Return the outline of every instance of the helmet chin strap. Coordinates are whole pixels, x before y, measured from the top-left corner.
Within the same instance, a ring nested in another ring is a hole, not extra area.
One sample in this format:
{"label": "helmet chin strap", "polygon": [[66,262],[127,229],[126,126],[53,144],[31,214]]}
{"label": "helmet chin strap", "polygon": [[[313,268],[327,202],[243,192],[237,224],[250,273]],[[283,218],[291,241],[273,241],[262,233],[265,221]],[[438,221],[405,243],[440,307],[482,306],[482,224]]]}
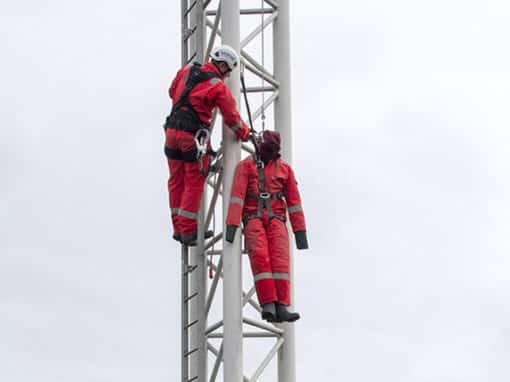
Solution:
{"label": "helmet chin strap", "polygon": [[229,69],[227,65],[225,63],[224,66],[227,66],[227,69],[225,71],[221,71],[221,68],[220,71],[221,72],[222,76],[226,77],[228,74],[232,72],[233,71]]}
{"label": "helmet chin strap", "polygon": [[[224,70],[221,69],[221,65],[219,64],[223,63],[220,61],[215,61],[213,60],[212,62],[220,72],[220,74],[224,77],[231,71],[230,69]],[[224,67],[225,65],[228,69],[228,67],[224,62],[223,65]]]}

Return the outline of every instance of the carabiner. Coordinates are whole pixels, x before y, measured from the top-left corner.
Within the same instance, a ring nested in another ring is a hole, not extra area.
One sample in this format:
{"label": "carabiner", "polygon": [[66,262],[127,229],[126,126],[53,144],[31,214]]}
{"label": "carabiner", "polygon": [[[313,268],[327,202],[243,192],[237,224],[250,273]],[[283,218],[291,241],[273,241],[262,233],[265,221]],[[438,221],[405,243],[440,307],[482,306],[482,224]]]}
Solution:
{"label": "carabiner", "polygon": [[196,132],[194,140],[197,148],[197,159],[199,159],[204,156],[207,152],[208,145],[210,137],[210,133],[208,129],[202,128]]}

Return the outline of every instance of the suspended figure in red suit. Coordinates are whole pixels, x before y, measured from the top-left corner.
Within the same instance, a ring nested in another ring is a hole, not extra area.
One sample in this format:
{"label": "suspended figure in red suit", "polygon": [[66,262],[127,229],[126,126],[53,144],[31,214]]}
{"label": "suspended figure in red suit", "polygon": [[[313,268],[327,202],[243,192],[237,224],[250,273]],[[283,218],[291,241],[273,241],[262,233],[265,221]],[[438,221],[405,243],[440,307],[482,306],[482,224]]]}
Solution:
{"label": "suspended figure in red suit", "polygon": [[285,306],[290,305],[290,267],[288,231],[285,223],[287,211],[295,238],[297,249],[308,249],[305,221],[300,196],[292,167],[280,159],[280,136],[278,132],[264,131],[259,147],[260,157],[259,161],[254,157],[249,157],[241,161],[236,167],[226,223],[226,241],[233,242],[236,230],[243,219],[246,246],[250,259],[258,299],[262,309],[262,318],[270,322],[294,321],[300,318],[299,313],[290,313]]}
{"label": "suspended figure in red suit", "polygon": [[[172,110],[165,123],[165,153],[167,157],[170,175],[168,185],[170,206],[174,231],[173,238],[187,245],[195,245],[197,236],[197,221],[202,193],[207,174],[203,169],[208,169],[211,151],[209,141],[212,112],[215,107],[219,108],[225,124],[235,133],[238,139],[245,141],[249,139],[250,130],[241,119],[236,107],[236,102],[223,80],[228,77],[239,61],[237,53],[230,46],[221,46],[214,49],[211,55],[211,61],[202,65],[195,63],[187,65],[180,69],[171,84],[169,94],[173,104]],[[205,153],[197,148],[197,141],[204,139],[208,149]],[[212,231],[207,231],[206,237],[212,236]]]}

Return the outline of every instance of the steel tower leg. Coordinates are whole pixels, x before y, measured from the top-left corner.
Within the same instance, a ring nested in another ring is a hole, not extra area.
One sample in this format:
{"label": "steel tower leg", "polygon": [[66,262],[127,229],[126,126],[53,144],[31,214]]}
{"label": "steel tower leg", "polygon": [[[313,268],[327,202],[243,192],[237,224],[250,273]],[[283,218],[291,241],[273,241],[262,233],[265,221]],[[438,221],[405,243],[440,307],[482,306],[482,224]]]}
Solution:
{"label": "steel tower leg", "polygon": [[[235,240],[231,245],[223,239],[223,264],[224,270],[223,293],[224,339],[223,346],[224,368],[224,382],[239,382],[243,381],[242,311],[242,277],[240,233],[238,229]],[[223,208],[224,216],[228,216],[229,198],[235,167],[240,159],[240,146],[233,133],[227,127],[223,125],[223,147],[224,151],[223,164],[224,168],[223,191]],[[239,0],[221,0],[221,9],[222,43],[229,45],[238,52],[240,51],[240,9]],[[239,106],[240,85],[239,66],[232,73],[227,83]]]}
{"label": "steel tower leg", "polygon": [[[205,307],[207,291],[207,271],[206,257],[204,251],[204,219],[205,201],[207,197],[207,186],[205,186],[203,192],[202,200],[198,218],[198,233],[197,246],[191,249],[191,262],[196,268],[191,277],[191,290],[195,291],[196,295],[191,301],[190,317],[198,322],[190,328],[190,347],[197,350],[190,360],[190,380],[196,376],[195,382],[206,382],[207,372],[207,343],[205,335],[206,321]],[[191,12],[191,22],[194,32],[190,42],[191,51],[195,61],[203,61],[205,42],[205,36],[204,9],[203,0],[196,0],[195,4]]]}
{"label": "steel tower leg", "polygon": [[181,315],[181,382],[187,382],[189,374],[189,364],[187,354],[189,346],[187,326],[188,326],[189,318],[188,305],[186,300],[188,296],[188,248],[183,246],[181,250],[181,292],[182,296]]}
{"label": "steel tower leg", "polygon": [[[189,346],[189,334],[188,330],[189,318],[189,305],[187,300],[189,293],[189,253],[188,248],[183,246],[181,250],[181,260],[182,264],[181,279],[181,292],[182,296],[181,313],[181,382],[187,382],[189,378],[189,360],[188,356]],[[188,17],[185,15],[188,8],[188,0],[181,0],[181,63],[184,65],[187,61],[189,51],[186,36],[189,26]]]}
{"label": "steel tower leg", "polygon": [[[290,11],[289,13],[290,0],[278,0],[278,16],[274,23],[273,40],[274,72],[275,79],[280,83],[279,90],[280,94],[274,103],[274,107],[275,129],[280,132],[282,140],[282,148],[281,152],[284,160],[291,164],[293,159],[292,144],[291,101],[290,50]],[[284,324],[284,344],[280,349],[278,355],[278,382],[296,382],[295,361],[295,335],[294,324]],[[291,302],[294,306],[294,264],[293,243],[290,243],[291,297]]]}
{"label": "steel tower leg", "polygon": [[[207,343],[205,335],[206,320],[205,305],[207,292],[206,259],[204,252],[204,210],[206,194],[204,188],[204,193],[199,214],[197,246],[190,249],[183,247],[182,252],[183,264],[182,287],[182,320],[183,324],[182,337],[182,374],[181,378],[183,382],[206,382],[207,372]],[[198,0],[191,2],[187,0],[181,0],[182,30],[181,57],[183,66],[192,60],[201,61],[204,55],[205,35],[204,9],[203,0]]]}

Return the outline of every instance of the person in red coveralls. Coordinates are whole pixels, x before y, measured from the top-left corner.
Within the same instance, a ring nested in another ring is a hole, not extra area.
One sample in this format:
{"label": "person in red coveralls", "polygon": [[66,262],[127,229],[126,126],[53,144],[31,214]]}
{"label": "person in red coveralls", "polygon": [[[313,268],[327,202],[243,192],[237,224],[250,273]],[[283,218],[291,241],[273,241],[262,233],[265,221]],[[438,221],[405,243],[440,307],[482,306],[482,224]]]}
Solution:
{"label": "person in red coveralls", "polygon": [[290,303],[290,274],[289,241],[286,223],[286,212],[288,214],[298,249],[308,249],[304,214],[294,173],[290,165],[280,160],[280,134],[274,131],[264,131],[262,141],[259,145],[260,161],[254,156],[242,160],[236,167],[226,223],[226,240],[232,243],[242,217],[246,246],[249,256],[257,294],[262,310],[262,318],[270,322],[294,321],[300,318],[299,314],[290,312],[286,308]]}
{"label": "person in red coveralls", "polygon": [[[173,238],[185,245],[195,245],[197,237],[197,222],[203,188],[207,174],[203,170],[209,167],[210,145],[208,141],[213,108],[219,107],[224,123],[234,132],[238,139],[245,141],[249,140],[250,130],[242,120],[236,106],[236,102],[223,80],[228,77],[239,61],[238,54],[230,47],[225,45],[215,48],[211,54],[211,61],[202,65],[195,63],[187,65],[179,70],[169,89],[169,95],[173,103],[172,110],[165,123],[165,153],[167,157],[170,175],[168,185],[170,206],[174,231]],[[197,141],[204,145],[204,138],[208,149],[205,153],[199,149]],[[212,236],[212,231],[207,231],[206,237]]]}

